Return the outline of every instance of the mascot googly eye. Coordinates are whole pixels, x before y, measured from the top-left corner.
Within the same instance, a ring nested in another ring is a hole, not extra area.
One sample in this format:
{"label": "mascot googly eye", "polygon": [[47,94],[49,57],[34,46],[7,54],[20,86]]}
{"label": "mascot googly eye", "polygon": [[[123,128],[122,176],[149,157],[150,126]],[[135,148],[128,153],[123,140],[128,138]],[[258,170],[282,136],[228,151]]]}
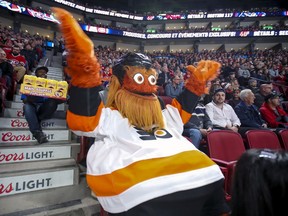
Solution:
{"label": "mascot googly eye", "polygon": [[138,84],[142,84],[144,82],[144,78],[142,74],[140,73],[136,73],[138,74],[135,74],[133,78],[136,83]]}
{"label": "mascot googly eye", "polygon": [[154,75],[150,75],[148,78],[149,83],[152,85],[156,85],[157,80],[155,76]]}

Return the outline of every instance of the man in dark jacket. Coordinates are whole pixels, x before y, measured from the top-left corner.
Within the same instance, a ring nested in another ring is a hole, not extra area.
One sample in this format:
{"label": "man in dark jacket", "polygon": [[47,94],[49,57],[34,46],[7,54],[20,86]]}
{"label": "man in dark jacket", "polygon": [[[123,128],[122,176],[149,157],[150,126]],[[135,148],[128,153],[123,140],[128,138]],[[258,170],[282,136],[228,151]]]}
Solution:
{"label": "man in dark jacket", "polygon": [[189,121],[184,126],[184,130],[183,135],[189,137],[192,141],[193,145],[197,148],[199,148],[200,143],[203,138],[207,136],[207,132],[208,134],[212,129],[212,123],[207,113],[206,114],[206,109],[204,105],[200,102],[199,101]]}
{"label": "man in dark jacket", "polygon": [[240,92],[239,96],[241,100],[239,104],[236,105],[234,109],[239,119],[240,119],[241,125],[239,132],[239,133],[243,135],[247,130],[252,129],[260,129],[267,128],[267,124],[266,123],[262,118],[258,109],[255,105],[253,105],[255,98],[254,94],[251,89],[245,89]]}
{"label": "man in dark jacket", "polygon": [[271,94],[271,93],[273,89],[272,83],[268,84],[261,84],[258,92],[255,93],[255,106],[259,109],[261,107],[265,100],[265,97],[270,94]]}
{"label": "man in dark jacket", "polygon": [[[41,122],[43,120],[52,118],[53,115],[57,109],[58,105],[59,104],[63,102],[57,99],[51,98],[47,98],[39,96],[34,96],[22,94],[21,98],[24,104],[23,107],[24,114],[25,118],[28,123],[29,129],[33,136],[37,141],[40,144],[48,142],[48,140],[45,133],[42,131]],[[35,71],[35,76],[43,78],[47,78],[48,68],[43,66],[44,67],[38,67]]]}

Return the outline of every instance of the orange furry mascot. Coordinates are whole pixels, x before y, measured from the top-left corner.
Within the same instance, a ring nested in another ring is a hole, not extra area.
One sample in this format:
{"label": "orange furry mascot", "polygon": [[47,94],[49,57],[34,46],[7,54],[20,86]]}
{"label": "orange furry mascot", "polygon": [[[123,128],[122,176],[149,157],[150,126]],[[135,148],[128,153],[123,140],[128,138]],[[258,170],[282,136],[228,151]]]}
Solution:
{"label": "orange furry mascot", "polygon": [[110,84],[106,107],[99,96],[101,81],[99,64],[94,54],[93,43],[83,32],[78,24],[67,11],[59,8],[53,8],[61,23],[60,27],[65,40],[65,44],[68,51],[67,62],[68,66],[67,71],[71,78],[69,109],[67,113],[67,120],[69,128],[78,135],[95,137],[95,143],[89,150],[87,157],[87,181],[91,189],[96,195],[103,208],[112,215],[140,216],[205,215],[219,215],[227,212],[222,187],[223,176],[218,166],[203,153],[197,150],[187,139],[182,136],[183,124],[188,121],[200,95],[207,92],[206,83],[216,77],[220,67],[219,63],[212,61],[201,61],[196,68],[192,66],[187,67],[191,74],[183,92],[177,99],[173,99],[172,105],[163,106],[155,94],[157,90],[156,82],[158,73],[151,67],[151,61],[146,55],[139,53],[129,53],[121,58],[113,67],[113,75]]}

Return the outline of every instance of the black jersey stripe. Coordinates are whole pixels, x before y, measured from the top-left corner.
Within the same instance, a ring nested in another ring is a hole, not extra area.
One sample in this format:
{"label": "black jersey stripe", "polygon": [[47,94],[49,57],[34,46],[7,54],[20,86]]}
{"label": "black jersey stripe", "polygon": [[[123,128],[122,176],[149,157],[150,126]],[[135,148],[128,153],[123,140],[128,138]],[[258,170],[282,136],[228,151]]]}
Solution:
{"label": "black jersey stripe", "polygon": [[102,90],[102,86],[99,86],[91,88],[80,88],[75,86],[71,86],[69,90],[69,97],[70,97],[68,101],[69,107],[69,111],[77,115],[86,116],[92,116],[96,115],[96,113],[101,102],[101,98],[98,92]]}

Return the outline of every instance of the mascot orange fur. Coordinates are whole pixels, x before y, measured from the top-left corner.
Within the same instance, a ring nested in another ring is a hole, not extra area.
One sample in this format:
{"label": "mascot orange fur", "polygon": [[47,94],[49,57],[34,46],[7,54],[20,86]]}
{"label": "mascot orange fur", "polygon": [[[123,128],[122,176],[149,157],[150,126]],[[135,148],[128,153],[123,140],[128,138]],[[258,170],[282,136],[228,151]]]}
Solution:
{"label": "mascot orange fur", "polygon": [[113,75],[110,84],[106,107],[99,96],[101,81],[99,65],[94,53],[94,47],[91,41],[83,32],[69,12],[59,8],[52,8],[61,22],[60,26],[68,52],[67,61],[68,66],[67,71],[71,78],[69,109],[67,113],[67,122],[71,130],[80,136],[86,136],[95,137],[95,143],[89,150],[87,157],[87,183],[96,196],[103,208],[111,215],[142,216],[153,216],[220,215],[228,211],[225,205],[224,193],[222,188],[223,176],[218,166],[208,157],[203,153],[197,150],[187,139],[182,136],[183,124],[187,122],[201,95],[207,92],[206,83],[216,77],[220,67],[219,63],[212,61],[201,61],[196,68],[190,65],[187,69],[192,73],[183,91],[170,105],[164,106],[156,95],[157,89],[156,83],[157,73],[151,66],[151,61],[146,55],[139,53],[129,53],[122,57],[113,67]]}

